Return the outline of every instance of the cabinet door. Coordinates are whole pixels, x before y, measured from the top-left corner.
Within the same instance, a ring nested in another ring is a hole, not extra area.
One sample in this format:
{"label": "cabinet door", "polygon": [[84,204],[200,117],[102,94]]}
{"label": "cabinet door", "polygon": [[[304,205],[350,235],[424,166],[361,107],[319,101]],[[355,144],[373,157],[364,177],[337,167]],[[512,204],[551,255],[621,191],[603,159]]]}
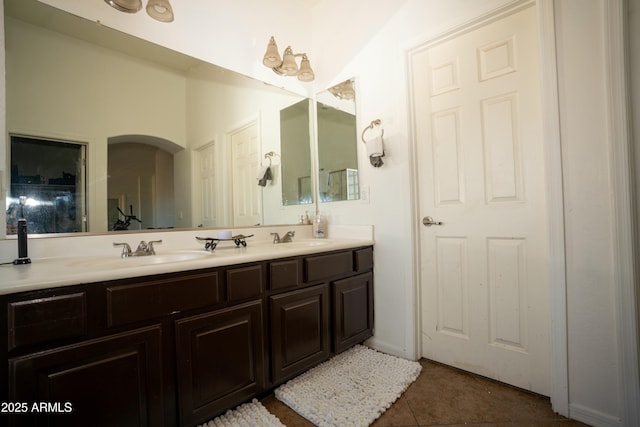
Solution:
{"label": "cabinet door", "polygon": [[[163,417],[161,347],[161,328],[157,325],[146,328],[71,345],[61,348],[9,360],[9,401],[28,402],[30,414],[16,416],[9,425],[22,426],[46,425],[51,426],[164,426]],[[33,403],[45,405],[40,414],[32,407]],[[47,413],[53,411],[58,414]]]}
{"label": "cabinet door", "polygon": [[329,305],[328,284],[322,284],[312,287],[293,291],[270,297],[272,344],[272,379],[274,383],[286,380],[327,359],[329,355]]}
{"label": "cabinet door", "polygon": [[368,273],[337,281],[333,283],[333,303],[334,309],[333,330],[334,351],[338,353],[372,336],[373,328],[373,273]]}
{"label": "cabinet door", "polygon": [[262,314],[262,301],[255,301],[220,310],[186,318],[176,321],[176,329],[177,363],[179,406],[181,425],[194,425],[199,422],[204,422],[221,412],[250,398],[264,389],[264,350]]}

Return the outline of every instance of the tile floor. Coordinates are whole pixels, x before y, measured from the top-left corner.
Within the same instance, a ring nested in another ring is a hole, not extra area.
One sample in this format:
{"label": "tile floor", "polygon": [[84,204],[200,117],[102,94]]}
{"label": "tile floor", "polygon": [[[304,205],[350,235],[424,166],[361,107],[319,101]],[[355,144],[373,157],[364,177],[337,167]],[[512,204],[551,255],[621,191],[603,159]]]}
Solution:
{"label": "tile floor", "polygon": [[[554,427],[577,427],[586,425],[576,421],[569,420],[554,413],[547,398],[505,385],[434,362],[423,359],[419,361],[423,368],[419,377],[393,405],[374,423],[371,427],[407,427],[440,426],[456,427],[464,425],[468,427],[492,426],[529,427],[537,426]],[[313,427],[311,423],[280,402],[272,394],[262,401],[263,405],[274,414],[288,427]]]}

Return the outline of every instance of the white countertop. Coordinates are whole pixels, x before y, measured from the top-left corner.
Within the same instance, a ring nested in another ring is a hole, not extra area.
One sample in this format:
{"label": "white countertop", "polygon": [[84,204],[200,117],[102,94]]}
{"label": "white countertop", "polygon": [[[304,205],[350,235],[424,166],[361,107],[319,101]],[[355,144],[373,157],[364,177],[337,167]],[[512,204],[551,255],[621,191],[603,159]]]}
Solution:
{"label": "white countertop", "polygon": [[259,261],[373,245],[373,239],[350,238],[338,239],[327,239],[294,239],[293,243],[274,244],[268,240],[246,240],[247,247],[238,247],[231,241],[220,241],[214,251],[206,251],[201,248],[196,249],[166,248],[161,245],[156,246],[156,255],[139,257],[121,258],[118,252],[107,255],[51,257],[33,258],[31,264],[19,265],[6,264],[0,266],[0,294],[8,294],[26,291],[111,280],[200,269]]}

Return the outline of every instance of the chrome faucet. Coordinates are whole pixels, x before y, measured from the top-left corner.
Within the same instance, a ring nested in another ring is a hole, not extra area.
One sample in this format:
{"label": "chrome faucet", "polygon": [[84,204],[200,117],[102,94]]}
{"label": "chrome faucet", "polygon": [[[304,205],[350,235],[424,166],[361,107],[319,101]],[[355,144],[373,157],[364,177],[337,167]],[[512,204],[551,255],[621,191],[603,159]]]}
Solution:
{"label": "chrome faucet", "polygon": [[273,241],[274,244],[283,243],[288,243],[293,241],[292,239],[295,235],[295,231],[289,231],[281,238],[277,232],[273,233],[269,233],[274,236]]}
{"label": "chrome faucet", "polygon": [[116,246],[123,246],[123,250],[121,256],[122,258],[126,258],[132,255],[132,253],[131,248],[129,244],[125,242],[120,243],[114,242],[113,245]]}
{"label": "chrome faucet", "polygon": [[114,246],[123,246],[123,250],[121,256],[123,258],[133,257],[140,256],[144,256],[155,255],[154,243],[162,243],[162,240],[153,241],[145,242],[143,239],[139,244],[136,250],[133,252],[129,244],[125,242],[123,243],[113,243]]}
{"label": "chrome faucet", "polygon": [[154,243],[162,243],[162,240],[159,240],[155,241],[149,241],[148,243],[144,241],[141,241],[138,246],[136,250],[132,255],[135,256],[142,256],[155,255]]}

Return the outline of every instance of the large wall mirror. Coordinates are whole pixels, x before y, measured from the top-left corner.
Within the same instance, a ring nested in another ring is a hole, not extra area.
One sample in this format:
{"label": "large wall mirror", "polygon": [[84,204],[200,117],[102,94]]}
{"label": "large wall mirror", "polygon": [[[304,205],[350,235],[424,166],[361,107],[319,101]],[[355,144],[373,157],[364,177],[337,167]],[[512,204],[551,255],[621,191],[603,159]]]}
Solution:
{"label": "large wall mirror", "polygon": [[313,203],[313,196],[311,174],[311,161],[310,144],[300,143],[309,137],[311,127],[310,100],[306,99],[280,111],[280,118],[282,157],[282,168],[283,196],[282,203],[287,206]]}
{"label": "large wall mirror", "polygon": [[[5,13],[7,141],[24,138],[49,145],[58,143],[86,148],[86,159],[72,167],[62,165],[56,170],[43,171],[23,160],[11,159],[11,147],[0,141],[0,149],[7,150],[11,181],[6,185],[7,235],[12,234],[15,215],[9,215],[20,195],[39,194],[37,202],[26,208],[28,221],[41,211],[71,199],[84,205],[74,207],[74,220],[79,224],[73,231],[104,232],[119,229],[222,227],[295,223],[314,200],[304,189],[310,175],[310,143],[309,126],[290,139],[281,139],[281,120],[291,108],[310,107],[304,97],[121,33],[33,0],[4,0]],[[263,186],[258,184],[257,174],[266,165],[272,165],[272,178]],[[53,223],[42,226],[30,225],[30,231],[61,232]],[[73,192],[82,196],[69,197],[69,188],[55,187],[65,180],[79,184]],[[309,167],[298,170],[286,166],[286,159],[293,158]],[[28,182],[39,187],[25,187]],[[56,213],[48,222],[61,216]]]}
{"label": "large wall mirror", "polygon": [[360,198],[358,173],[355,86],[355,79],[352,78],[340,83],[317,95],[318,160],[319,164],[318,185],[319,201],[324,202],[351,200],[356,200]]}

